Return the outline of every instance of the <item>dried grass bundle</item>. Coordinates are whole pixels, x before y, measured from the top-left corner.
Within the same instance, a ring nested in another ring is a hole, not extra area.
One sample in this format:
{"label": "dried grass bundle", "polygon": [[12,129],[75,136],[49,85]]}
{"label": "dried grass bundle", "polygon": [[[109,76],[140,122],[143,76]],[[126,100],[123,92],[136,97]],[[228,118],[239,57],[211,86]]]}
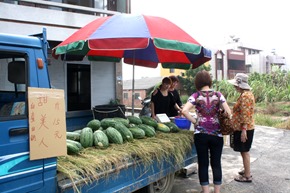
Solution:
{"label": "dried grass bundle", "polygon": [[162,133],[158,132],[155,137],[140,139],[136,139],[132,142],[127,142],[123,144],[110,144],[110,147],[106,149],[97,149],[93,147],[83,149],[79,155],[71,155],[58,157],[57,170],[63,177],[70,180],[77,192],[79,192],[75,183],[75,182],[80,181],[86,183],[90,183],[97,180],[101,177],[108,175],[113,169],[117,174],[121,168],[127,167],[131,163],[138,164],[143,163],[147,168],[155,160],[159,161],[168,160],[175,160],[174,165],[182,164],[184,157],[191,149],[193,141],[193,132],[184,130],[177,133]]}

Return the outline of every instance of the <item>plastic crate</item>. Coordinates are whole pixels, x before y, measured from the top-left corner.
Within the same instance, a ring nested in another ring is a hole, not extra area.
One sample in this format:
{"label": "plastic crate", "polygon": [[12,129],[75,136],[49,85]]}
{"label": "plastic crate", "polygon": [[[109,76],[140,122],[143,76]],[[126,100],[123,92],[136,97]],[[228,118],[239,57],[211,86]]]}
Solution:
{"label": "plastic crate", "polygon": [[188,130],[190,129],[191,123],[188,119],[181,117],[177,118],[177,116],[174,120],[175,124],[181,129]]}
{"label": "plastic crate", "polygon": [[112,118],[117,117],[126,118],[125,116],[125,112],[126,110],[125,105],[98,105],[94,107],[93,106],[93,110],[94,118],[100,120],[101,120],[105,118]]}

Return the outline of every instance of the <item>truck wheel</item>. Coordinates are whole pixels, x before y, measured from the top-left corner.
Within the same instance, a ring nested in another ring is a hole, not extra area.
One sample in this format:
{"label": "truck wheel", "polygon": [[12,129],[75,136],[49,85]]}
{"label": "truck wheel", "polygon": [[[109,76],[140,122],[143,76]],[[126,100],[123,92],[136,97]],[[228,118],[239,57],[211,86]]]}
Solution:
{"label": "truck wheel", "polygon": [[158,181],[154,182],[138,191],[136,192],[141,193],[170,193],[172,189],[174,182],[175,174],[173,173],[168,175],[163,178],[159,179]]}

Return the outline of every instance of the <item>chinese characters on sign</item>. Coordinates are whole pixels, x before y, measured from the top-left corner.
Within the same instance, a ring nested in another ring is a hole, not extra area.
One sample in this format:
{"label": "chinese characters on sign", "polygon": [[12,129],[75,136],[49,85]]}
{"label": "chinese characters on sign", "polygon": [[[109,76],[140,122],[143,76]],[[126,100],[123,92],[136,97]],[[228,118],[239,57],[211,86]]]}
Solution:
{"label": "chinese characters on sign", "polygon": [[29,87],[28,90],[29,125],[29,131],[30,151],[30,160],[40,159],[45,158],[67,155],[66,138],[66,125],[65,112],[64,91],[57,89],[51,89],[35,88]]}

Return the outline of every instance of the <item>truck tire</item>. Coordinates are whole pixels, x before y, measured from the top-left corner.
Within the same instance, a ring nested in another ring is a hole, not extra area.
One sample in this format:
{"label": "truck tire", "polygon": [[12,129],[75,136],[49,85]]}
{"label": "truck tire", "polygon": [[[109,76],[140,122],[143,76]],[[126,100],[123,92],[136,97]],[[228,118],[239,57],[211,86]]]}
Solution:
{"label": "truck tire", "polygon": [[158,181],[154,182],[147,186],[135,192],[136,193],[170,193],[172,189],[174,183],[175,175],[176,174],[173,173],[169,174],[163,178],[159,179]]}

